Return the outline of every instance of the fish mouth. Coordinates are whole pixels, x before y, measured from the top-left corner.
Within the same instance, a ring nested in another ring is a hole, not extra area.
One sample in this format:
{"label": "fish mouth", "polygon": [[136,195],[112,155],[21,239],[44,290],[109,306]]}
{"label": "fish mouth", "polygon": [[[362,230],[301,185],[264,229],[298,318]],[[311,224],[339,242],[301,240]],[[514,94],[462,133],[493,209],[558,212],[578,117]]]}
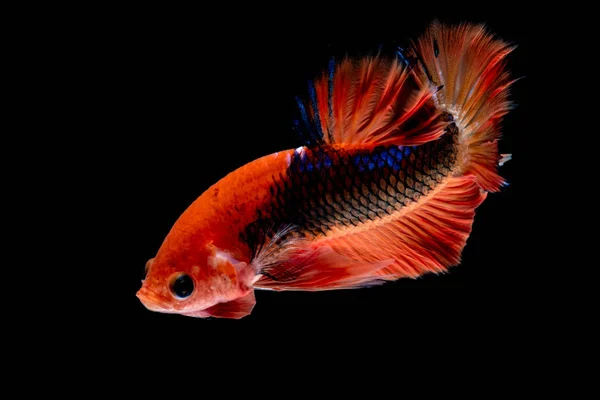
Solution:
{"label": "fish mouth", "polygon": [[151,311],[162,312],[169,312],[172,310],[168,307],[164,305],[169,303],[165,298],[146,288],[142,287],[136,294],[136,297],[138,297],[144,306]]}

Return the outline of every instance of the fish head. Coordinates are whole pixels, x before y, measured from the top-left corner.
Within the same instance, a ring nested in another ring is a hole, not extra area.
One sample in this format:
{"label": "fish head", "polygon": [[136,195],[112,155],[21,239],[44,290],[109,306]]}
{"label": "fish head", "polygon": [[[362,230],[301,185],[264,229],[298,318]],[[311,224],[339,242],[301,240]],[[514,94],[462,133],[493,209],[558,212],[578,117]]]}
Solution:
{"label": "fish head", "polygon": [[[230,252],[208,243],[192,255],[187,252],[183,258],[181,252],[174,252],[161,248],[156,257],[146,262],[146,275],[138,292],[137,296],[145,307],[152,311],[204,318],[209,317],[238,318],[246,315],[242,310],[228,309],[236,305],[245,309],[253,307],[254,303],[252,284],[257,275],[247,263],[236,260]],[[239,299],[245,299],[242,303]]]}

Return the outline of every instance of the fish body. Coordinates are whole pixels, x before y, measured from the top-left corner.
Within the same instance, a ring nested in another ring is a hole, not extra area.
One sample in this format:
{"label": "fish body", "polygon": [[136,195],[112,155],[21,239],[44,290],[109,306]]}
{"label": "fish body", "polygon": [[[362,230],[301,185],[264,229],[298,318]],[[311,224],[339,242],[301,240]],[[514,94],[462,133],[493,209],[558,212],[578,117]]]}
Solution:
{"label": "fish body", "polygon": [[176,221],[154,259],[147,263],[147,275],[137,297],[151,310],[197,317],[241,318],[253,311],[255,289],[315,291],[364,287],[406,277],[414,278],[427,273],[440,273],[457,264],[470,233],[475,211],[489,192],[498,191],[504,183],[496,167],[510,157],[498,154],[499,120],[510,108],[506,92],[511,83],[503,60],[512,48],[488,34],[482,26],[468,25],[450,27],[434,23],[409,54],[410,62],[404,56],[394,60],[378,57],[342,61],[309,85],[309,101],[300,103],[303,129],[311,139],[308,145],[262,157],[232,172],[203,193]]}

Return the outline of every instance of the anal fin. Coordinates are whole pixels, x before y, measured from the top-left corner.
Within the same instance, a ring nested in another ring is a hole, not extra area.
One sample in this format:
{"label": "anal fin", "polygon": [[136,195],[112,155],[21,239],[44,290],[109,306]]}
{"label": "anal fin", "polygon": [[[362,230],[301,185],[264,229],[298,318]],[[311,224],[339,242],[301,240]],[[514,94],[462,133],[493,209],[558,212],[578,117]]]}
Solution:
{"label": "anal fin", "polygon": [[405,277],[415,278],[424,274],[444,272],[447,268],[460,262],[460,256],[471,231],[476,209],[487,196],[480,188],[474,176],[468,177],[452,177],[427,197],[410,207],[388,218],[366,224],[361,228],[343,235],[324,239],[324,243],[330,246],[338,253],[353,259],[365,262],[375,262],[392,258],[395,262],[375,273],[382,275],[382,279],[397,279]]}
{"label": "anal fin", "polygon": [[415,203],[387,217],[367,222],[360,226],[343,230],[313,242],[298,240],[280,243],[283,247],[277,258],[257,257],[263,262],[253,265],[254,269],[263,276],[253,285],[260,289],[313,291],[357,288],[407,277],[415,278],[427,273],[439,273],[460,262],[460,256],[471,231],[476,209],[487,196],[481,189],[475,176],[450,177],[427,196]]}

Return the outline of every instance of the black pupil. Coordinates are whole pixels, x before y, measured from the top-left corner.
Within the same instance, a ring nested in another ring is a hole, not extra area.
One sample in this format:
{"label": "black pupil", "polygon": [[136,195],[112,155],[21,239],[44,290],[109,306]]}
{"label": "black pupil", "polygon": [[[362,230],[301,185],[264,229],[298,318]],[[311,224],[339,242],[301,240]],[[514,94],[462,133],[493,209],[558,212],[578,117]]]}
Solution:
{"label": "black pupil", "polygon": [[175,295],[180,298],[185,298],[189,297],[192,293],[194,289],[194,284],[192,278],[186,274],[182,274],[174,280],[172,286],[172,290]]}

